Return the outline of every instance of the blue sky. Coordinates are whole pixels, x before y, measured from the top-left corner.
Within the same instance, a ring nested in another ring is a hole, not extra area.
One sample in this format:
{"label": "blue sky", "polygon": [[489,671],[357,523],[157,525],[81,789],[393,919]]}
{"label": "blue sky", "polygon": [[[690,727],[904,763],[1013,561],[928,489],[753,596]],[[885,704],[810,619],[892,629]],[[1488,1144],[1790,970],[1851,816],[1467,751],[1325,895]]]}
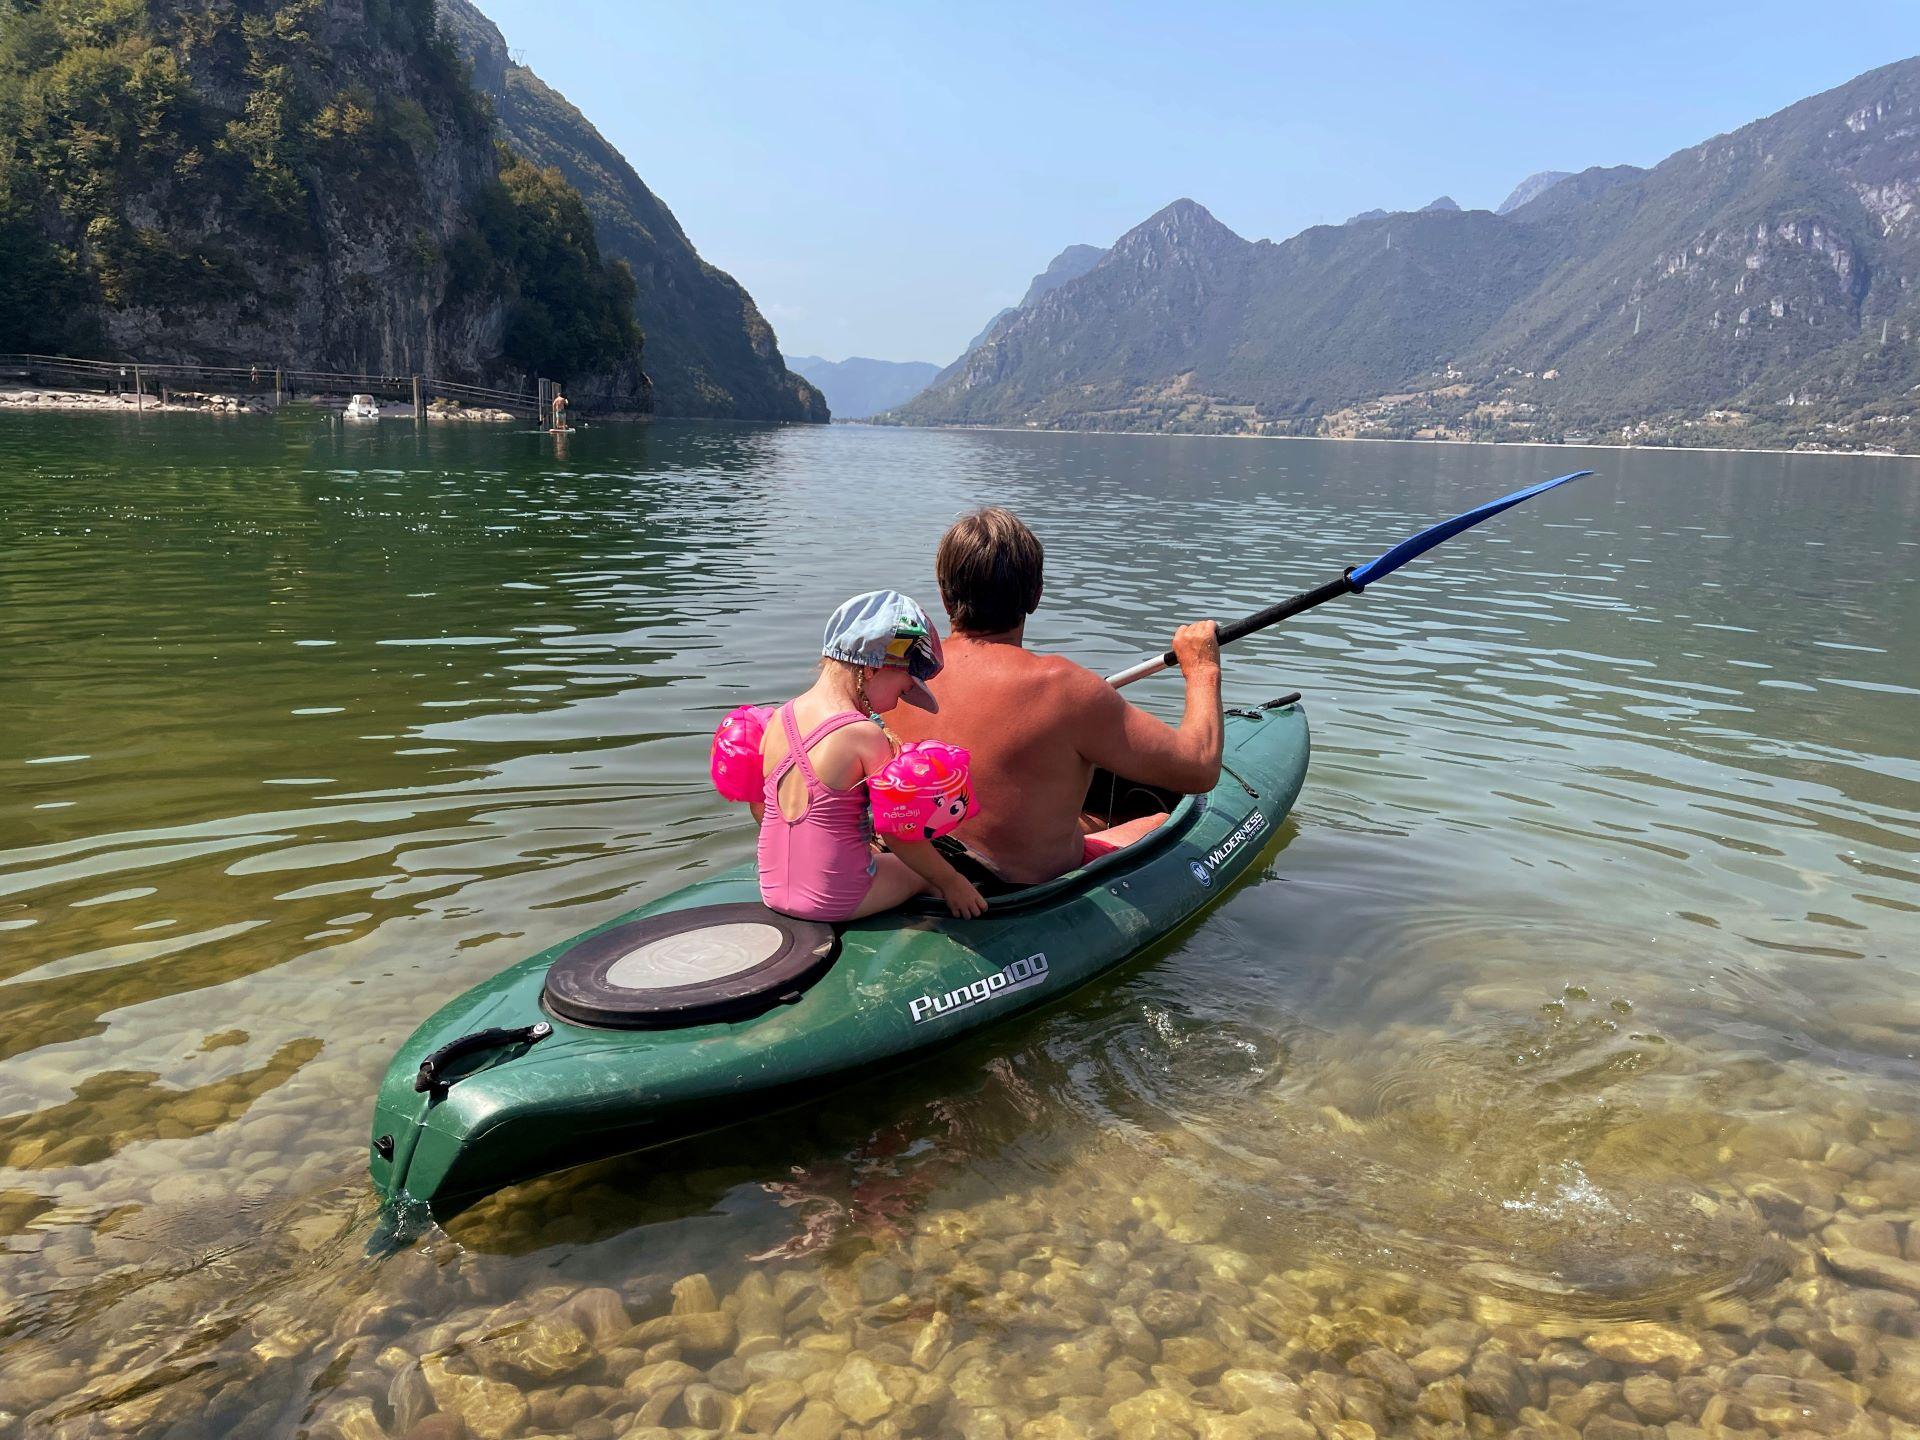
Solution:
{"label": "blue sky", "polygon": [[580,107],[674,211],[702,254],[748,286],[789,352],[946,362],[1067,243],[1105,244],[1171,200],[1188,194],[1245,237],[1275,239],[1370,208],[1415,208],[1445,192],[1467,207],[1493,207],[1529,172],[1628,162],[1643,165],[1920,49],[1912,0],[1900,3],[1484,4],[997,3],[642,3],[626,0],[478,0],[525,62]]}

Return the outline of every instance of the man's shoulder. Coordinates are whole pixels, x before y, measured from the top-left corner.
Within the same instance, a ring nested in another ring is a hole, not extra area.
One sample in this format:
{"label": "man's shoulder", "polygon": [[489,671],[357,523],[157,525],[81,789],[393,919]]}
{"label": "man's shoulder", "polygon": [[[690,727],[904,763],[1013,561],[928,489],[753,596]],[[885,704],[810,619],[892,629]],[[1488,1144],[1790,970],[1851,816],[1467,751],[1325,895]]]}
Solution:
{"label": "man's shoulder", "polygon": [[[950,657],[955,680],[960,681],[959,704],[975,701],[1001,705],[1015,702],[1029,718],[1044,713],[1050,723],[1057,722],[1063,710],[1082,714],[1115,694],[1097,674],[1065,656],[1012,647],[992,647],[997,653]],[[950,698],[937,679],[933,685],[943,704]]]}
{"label": "man's shoulder", "polygon": [[1044,654],[1032,654],[1033,665],[1032,678],[1051,697],[1062,703],[1079,708],[1098,703],[1115,693],[1098,674],[1065,656]]}

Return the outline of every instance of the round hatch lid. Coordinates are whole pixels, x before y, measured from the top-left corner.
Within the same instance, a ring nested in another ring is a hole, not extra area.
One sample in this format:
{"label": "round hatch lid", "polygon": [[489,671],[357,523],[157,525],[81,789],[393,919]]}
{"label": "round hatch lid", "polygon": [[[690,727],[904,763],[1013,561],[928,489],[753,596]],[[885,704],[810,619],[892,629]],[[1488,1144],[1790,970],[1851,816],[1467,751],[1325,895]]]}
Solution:
{"label": "round hatch lid", "polygon": [[693,908],[620,924],[576,944],[550,964],[542,1001],[551,1014],[573,1023],[608,1028],[664,1028],[743,1018],[798,997],[831,964],[836,948],[832,926],[780,915],[759,904],[741,903]]}

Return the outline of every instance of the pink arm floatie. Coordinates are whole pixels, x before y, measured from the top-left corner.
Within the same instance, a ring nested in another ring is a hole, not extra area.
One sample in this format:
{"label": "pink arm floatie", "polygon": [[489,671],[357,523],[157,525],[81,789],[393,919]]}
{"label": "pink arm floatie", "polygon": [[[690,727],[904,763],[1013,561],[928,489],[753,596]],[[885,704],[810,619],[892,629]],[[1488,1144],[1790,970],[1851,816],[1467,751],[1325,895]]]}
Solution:
{"label": "pink arm floatie", "polygon": [[761,745],[767,723],[773,713],[773,707],[746,705],[736,708],[723,719],[714,735],[710,761],[710,774],[716,790],[728,801],[757,802],[764,798],[764,766]]}
{"label": "pink arm floatie", "polygon": [[928,841],[947,834],[978,811],[971,792],[969,751],[938,741],[910,742],[869,780],[874,829],[882,837]]}

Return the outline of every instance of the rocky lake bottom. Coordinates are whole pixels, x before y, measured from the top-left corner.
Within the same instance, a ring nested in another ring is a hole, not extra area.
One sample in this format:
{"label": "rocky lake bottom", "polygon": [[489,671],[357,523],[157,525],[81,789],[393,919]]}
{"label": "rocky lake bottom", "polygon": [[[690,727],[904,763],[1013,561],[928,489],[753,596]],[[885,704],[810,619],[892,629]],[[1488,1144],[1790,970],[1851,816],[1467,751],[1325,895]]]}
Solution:
{"label": "rocky lake bottom", "polygon": [[[1313,1188],[1405,1183],[1409,1175],[1356,1174],[1395,1146],[1479,1150],[1486,1166],[1537,1167],[1537,1156],[1491,1151],[1470,1096],[1420,1085],[1420,1063],[1445,1037],[1407,1030],[1257,1081],[1234,1096],[1235,1154],[1184,1132],[1103,1139],[1054,1180],[997,1195],[871,1194],[874,1180],[797,1199],[831,1219],[814,1253],[731,1256],[726,1268],[624,1266],[611,1276],[537,1257],[584,1248],[647,1220],[701,1212],[754,1177],[752,1167],[717,1167],[633,1183],[639,1161],[614,1162],[522,1186],[467,1211],[415,1247],[366,1259],[373,1218],[360,1187],[347,1183],[292,1209],[275,1198],[338,1179],[328,1154],[357,1147],[357,1076],[316,1065],[282,1083],[270,1072],[158,1104],[134,1082],[84,1097],[91,1110],[5,1137],[8,1164],[27,1169],[61,1133],[222,1137],[217,1164],[129,1166],[117,1183],[0,1195],[5,1293],[58,1296],[63,1274],[110,1265],[134,1295],[111,1298],[117,1329],[12,1337],[0,1412],[53,1434],[409,1437],[912,1436],[1495,1436],[1890,1436],[1920,1423],[1920,1136],[1912,1115],[1850,1093],[1816,1070],[1667,1044],[1642,1075],[1649,1099],[1693,1076],[1740,1074],[1709,1111],[1679,1099],[1599,1130],[1495,1220],[1464,1190],[1425,1238],[1354,1218],[1280,1225],[1266,1204],[1303,1216]],[[1588,1062],[1619,1066],[1638,1050],[1606,1008],[1562,999],[1510,1021]],[[1247,1155],[1261,1144],[1312,1147],[1318,1160],[1270,1195]],[[236,1323],[231,1304],[263,1271],[294,1279]],[[1875,1019],[1874,1038],[1920,1035],[1919,1010]],[[299,1130],[317,1162],[276,1165]],[[233,1226],[252,1238],[227,1254],[212,1234]],[[343,1121],[316,1146],[315,1113]],[[1685,1170],[1646,1162],[1679,1153]]]}

